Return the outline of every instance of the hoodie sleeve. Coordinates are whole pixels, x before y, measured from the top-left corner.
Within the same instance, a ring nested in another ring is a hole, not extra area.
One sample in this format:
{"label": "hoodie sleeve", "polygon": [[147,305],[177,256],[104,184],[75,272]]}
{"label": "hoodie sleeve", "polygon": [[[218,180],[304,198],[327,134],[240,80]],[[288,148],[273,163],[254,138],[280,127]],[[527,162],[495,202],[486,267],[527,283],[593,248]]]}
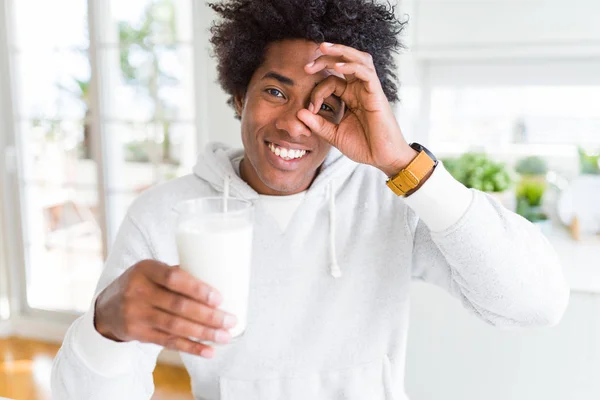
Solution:
{"label": "hoodie sleeve", "polygon": [[569,289],[564,277],[555,251],[537,227],[520,216],[505,209],[496,199],[480,191],[468,189],[452,177],[440,164],[418,191],[405,199],[407,206],[407,220],[414,235],[412,278],[423,280],[442,287],[459,299],[465,307],[490,324],[503,327],[522,326],[545,326],[557,324],[568,305]]}
{"label": "hoodie sleeve", "polygon": [[[94,325],[94,300],[89,311],[75,321],[69,329],[53,364],[51,380],[53,399],[60,400],[100,399],[129,400],[151,399],[154,389],[152,373],[155,367],[158,354],[162,348],[156,345],[137,342],[118,343],[104,337],[97,332]],[[97,287],[95,296],[131,266],[144,259],[153,258],[152,251],[141,230],[128,214],[120,228],[114,246],[109,255]]]}

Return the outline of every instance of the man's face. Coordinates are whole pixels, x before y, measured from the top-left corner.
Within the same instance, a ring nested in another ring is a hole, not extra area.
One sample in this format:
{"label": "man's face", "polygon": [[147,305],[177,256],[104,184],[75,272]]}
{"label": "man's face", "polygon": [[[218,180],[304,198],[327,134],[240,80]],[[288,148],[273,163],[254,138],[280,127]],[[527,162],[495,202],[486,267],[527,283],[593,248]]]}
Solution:
{"label": "man's face", "polygon": [[[304,66],[313,61],[321,54],[316,43],[304,40],[287,40],[273,43],[267,48],[264,63],[254,72],[245,94],[236,98],[236,107],[241,116],[241,127],[245,156],[241,166],[242,178],[259,193],[271,195],[286,195],[298,193],[309,187],[331,147],[327,142],[312,133],[297,117],[298,110],[308,107],[311,93],[317,84],[333,72],[325,71],[312,75],[305,73]],[[344,105],[338,97],[331,96],[323,102],[319,115],[337,124],[341,121],[344,113]]]}

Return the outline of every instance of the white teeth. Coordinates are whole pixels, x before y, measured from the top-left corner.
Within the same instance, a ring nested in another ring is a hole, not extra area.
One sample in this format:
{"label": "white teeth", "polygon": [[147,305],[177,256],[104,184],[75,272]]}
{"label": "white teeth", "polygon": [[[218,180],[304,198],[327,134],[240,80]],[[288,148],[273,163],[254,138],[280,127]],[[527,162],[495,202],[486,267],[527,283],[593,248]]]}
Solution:
{"label": "white teeth", "polygon": [[301,150],[289,149],[278,147],[270,142],[268,146],[272,152],[278,156],[284,159],[289,160],[302,158],[307,152],[306,150]]}

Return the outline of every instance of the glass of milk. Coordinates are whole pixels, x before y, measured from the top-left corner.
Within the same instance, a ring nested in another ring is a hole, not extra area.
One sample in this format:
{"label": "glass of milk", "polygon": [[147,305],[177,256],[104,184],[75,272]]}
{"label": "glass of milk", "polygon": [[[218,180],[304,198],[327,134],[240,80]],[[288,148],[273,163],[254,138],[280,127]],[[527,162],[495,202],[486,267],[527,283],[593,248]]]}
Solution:
{"label": "glass of milk", "polygon": [[176,240],[181,268],[200,280],[217,289],[222,295],[223,300],[219,308],[237,317],[237,325],[229,330],[234,340],[244,333],[247,323],[247,309],[251,268],[253,231],[253,206],[251,202],[229,197],[209,197],[185,201],[177,205],[176,209],[179,214],[176,233]]}

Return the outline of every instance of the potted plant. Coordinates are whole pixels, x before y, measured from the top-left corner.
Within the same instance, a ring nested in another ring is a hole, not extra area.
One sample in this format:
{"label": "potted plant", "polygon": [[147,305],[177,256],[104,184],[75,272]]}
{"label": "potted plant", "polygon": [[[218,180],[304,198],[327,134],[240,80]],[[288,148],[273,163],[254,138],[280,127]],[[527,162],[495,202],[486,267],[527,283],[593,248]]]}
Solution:
{"label": "potted plant", "polygon": [[578,150],[580,164],[581,174],[586,175],[600,175],[600,152],[587,151],[581,147],[579,147]]}
{"label": "potted plant", "polygon": [[449,159],[443,160],[444,165],[452,176],[467,187],[483,191],[491,194],[499,200],[508,209],[514,210],[514,197],[509,190],[513,182],[510,170],[504,163],[494,161],[483,153],[468,152],[456,159]]}
{"label": "potted plant", "polygon": [[548,171],[548,167],[546,162],[543,158],[536,156],[530,156],[522,159],[518,161],[515,167],[516,172],[523,176],[532,177],[543,177],[544,180]]}
{"label": "potted plant", "polygon": [[581,174],[572,181],[566,189],[562,192],[558,202],[558,215],[561,221],[566,225],[572,227],[576,223],[578,227],[578,231],[585,235],[593,235],[600,232],[600,149],[585,149],[581,147],[578,150]]}
{"label": "potted plant", "polygon": [[551,226],[550,220],[542,207],[544,193],[546,192],[547,186],[546,181],[529,179],[523,179],[518,186],[516,192],[516,212],[533,223],[539,226],[542,231],[548,232]]}
{"label": "potted plant", "polygon": [[548,232],[551,227],[551,222],[548,214],[543,208],[542,200],[547,193],[548,185],[546,177],[548,170],[547,162],[543,158],[536,156],[529,156],[519,160],[516,164],[515,169],[521,178],[516,191],[516,212],[533,223],[539,225],[542,230]]}

